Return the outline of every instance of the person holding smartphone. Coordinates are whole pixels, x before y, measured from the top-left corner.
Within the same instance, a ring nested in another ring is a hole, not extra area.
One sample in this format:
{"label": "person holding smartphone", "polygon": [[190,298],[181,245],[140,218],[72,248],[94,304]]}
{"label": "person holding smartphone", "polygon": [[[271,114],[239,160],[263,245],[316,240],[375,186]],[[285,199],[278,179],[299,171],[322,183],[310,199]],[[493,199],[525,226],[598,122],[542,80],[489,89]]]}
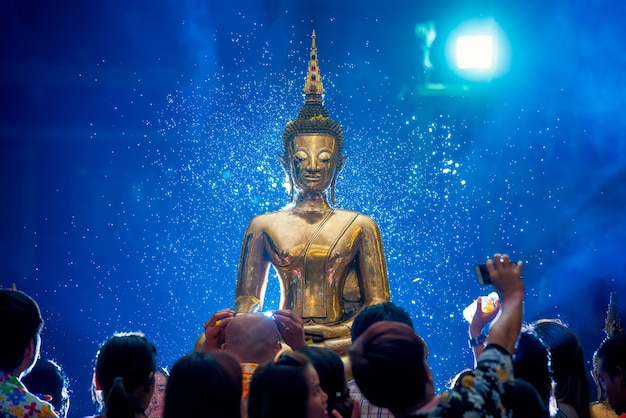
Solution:
{"label": "person holding smartphone", "polygon": [[[510,416],[511,409],[504,403],[504,394],[512,388],[514,383],[512,356],[521,327],[524,297],[524,285],[521,279],[523,263],[511,263],[508,255],[495,254],[486,264],[490,277],[501,301],[500,318],[490,327],[488,338],[489,343],[479,357],[476,368],[461,375],[451,392],[439,395],[435,393],[432,373],[427,363],[429,354],[425,342],[411,327],[397,322],[381,321],[370,326],[354,343],[350,351],[353,376],[363,395],[375,405],[389,409],[396,418],[421,417],[498,416]],[[402,385],[389,384],[401,379]]]}

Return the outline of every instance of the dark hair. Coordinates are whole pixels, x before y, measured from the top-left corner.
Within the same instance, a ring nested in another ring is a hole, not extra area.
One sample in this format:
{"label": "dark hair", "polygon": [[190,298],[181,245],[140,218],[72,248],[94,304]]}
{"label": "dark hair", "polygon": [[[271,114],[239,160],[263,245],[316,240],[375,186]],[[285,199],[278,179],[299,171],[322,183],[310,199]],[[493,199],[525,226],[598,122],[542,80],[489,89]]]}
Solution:
{"label": "dark hair", "polygon": [[140,333],[118,333],[103,344],[97,355],[95,371],[97,381],[103,392],[105,403],[104,409],[106,416],[115,418],[134,417],[136,413],[144,413],[144,407],[141,400],[136,398],[133,393],[138,387],[144,387],[147,391],[154,382],[154,373],[156,369],[156,348]]}
{"label": "dark hair", "polygon": [[524,378],[519,378],[515,375],[515,382],[511,396],[504,396],[503,401],[506,407],[512,410],[512,418],[526,418],[530,417],[537,418],[550,418],[550,414],[547,405],[541,398],[538,392],[534,386]]}
{"label": "dark hair", "polygon": [[[616,375],[618,366],[623,372],[626,371],[626,336],[618,334],[607,338],[604,340],[594,354],[594,358],[601,362],[600,366],[612,378]],[[626,385],[626,381],[622,381],[622,386]]]}
{"label": "dark hair", "polygon": [[541,340],[532,332],[525,331],[520,334],[513,358],[514,374],[516,378],[522,378],[534,387],[545,405],[549,405],[552,384],[550,372],[550,356],[548,351]]}
{"label": "dark hair", "polygon": [[12,374],[20,365],[24,359],[24,351],[33,339],[37,338],[41,331],[43,326],[43,321],[38,305],[31,297],[20,291],[9,289],[0,289],[0,328],[5,336],[10,336],[0,339],[0,371],[6,372]]}
{"label": "dark hair", "polygon": [[[425,365],[426,352],[424,340],[416,334],[411,327],[402,323],[390,321],[380,321],[371,325],[353,344],[349,354],[352,365],[352,371],[354,378],[364,397],[377,406],[387,408],[393,411],[402,411],[422,401],[425,397],[428,378]],[[398,376],[406,376],[400,385],[390,383],[397,381]]]}
{"label": "dark hair", "polygon": [[555,383],[555,390],[554,395],[557,401],[569,404],[573,407],[580,418],[590,418],[590,412],[589,404],[590,400],[590,389],[585,365],[583,348],[576,334],[559,320],[543,319],[535,322],[532,327],[538,336],[548,348],[551,356],[551,362],[552,376]]}
{"label": "dark hair", "polygon": [[328,348],[307,345],[298,350],[309,358],[319,377],[322,390],[328,395],[327,406],[328,413],[332,418],[332,411],[336,410],[344,417],[350,418],[353,407],[353,403],[346,384],[345,368],[342,360],[337,354]]}
{"label": "dark hair", "polygon": [[210,352],[195,352],[188,354],[177,360],[170,372],[166,393],[163,417],[190,417],[209,416],[213,418],[239,418],[241,414],[242,372],[240,363],[236,358],[227,352],[215,350]]}
{"label": "dark hair", "polygon": [[22,383],[27,387],[28,391],[38,396],[49,395],[52,399],[49,401],[54,407],[61,417],[66,417],[70,406],[69,395],[69,380],[60,366],[52,360],[41,358],[35,364],[31,371],[21,379]]}
{"label": "dark hair", "polygon": [[260,366],[255,370],[251,380],[247,406],[249,418],[302,418],[307,416],[307,405],[309,393],[308,381],[305,372],[306,368],[311,366],[309,360],[302,354],[296,352],[290,353],[280,352],[275,359]]}
{"label": "dark hair", "polygon": [[368,306],[361,311],[355,318],[351,330],[351,338],[353,342],[370,326],[374,323],[380,321],[390,321],[399,322],[407,325],[414,329],[414,326],[411,318],[408,312],[403,308],[391,302],[385,302]]}

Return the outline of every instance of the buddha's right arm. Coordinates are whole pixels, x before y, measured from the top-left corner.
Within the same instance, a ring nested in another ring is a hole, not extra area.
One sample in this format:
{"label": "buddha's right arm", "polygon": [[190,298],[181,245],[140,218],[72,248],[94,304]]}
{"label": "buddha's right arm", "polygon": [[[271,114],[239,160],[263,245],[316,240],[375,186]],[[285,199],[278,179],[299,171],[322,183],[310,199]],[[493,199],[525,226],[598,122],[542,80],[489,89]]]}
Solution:
{"label": "buddha's right arm", "polygon": [[270,263],[266,254],[262,231],[254,229],[254,225],[252,222],[248,227],[242,245],[239,264],[234,306],[235,312],[258,312],[262,307],[263,299],[265,291]]}

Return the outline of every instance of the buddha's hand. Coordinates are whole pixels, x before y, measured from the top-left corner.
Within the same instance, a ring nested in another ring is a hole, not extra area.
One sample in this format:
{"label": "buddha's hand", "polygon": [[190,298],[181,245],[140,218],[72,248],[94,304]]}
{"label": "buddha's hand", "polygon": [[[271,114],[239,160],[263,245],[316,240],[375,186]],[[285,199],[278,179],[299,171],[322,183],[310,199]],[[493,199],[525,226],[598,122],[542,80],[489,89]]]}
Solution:
{"label": "buddha's hand", "polygon": [[297,350],[307,344],[304,337],[304,327],[302,319],[296,316],[292,310],[277,310],[273,312],[273,316],[283,340],[286,344],[290,346],[293,350]]}
{"label": "buddha's hand", "polygon": [[329,339],[350,337],[350,327],[346,324],[335,324],[331,325],[315,324],[305,325],[304,329],[305,333],[305,337],[307,340],[311,339],[315,343],[323,341]]}
{"label": "buddha's hand", "polygon": [[204,324],[204,333],[205,339],[202,347],[204,351],[220,349],[224,341],[224,331],[228,323],[235,315],[235,311],[229,308],[227,308],[215,312],[211,318]]}

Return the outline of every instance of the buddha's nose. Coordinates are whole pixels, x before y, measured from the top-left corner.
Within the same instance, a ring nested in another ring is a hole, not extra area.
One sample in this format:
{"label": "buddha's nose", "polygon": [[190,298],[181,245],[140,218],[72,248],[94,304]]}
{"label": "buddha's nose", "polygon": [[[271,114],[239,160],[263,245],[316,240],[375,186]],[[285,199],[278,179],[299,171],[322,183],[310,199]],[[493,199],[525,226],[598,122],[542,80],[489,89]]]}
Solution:
{"label": "buddha's nose", "polygon": [[319,171],[319,161],[316,159],[312,159],[311,163],[308,168],[309,168],[309,171]]}

